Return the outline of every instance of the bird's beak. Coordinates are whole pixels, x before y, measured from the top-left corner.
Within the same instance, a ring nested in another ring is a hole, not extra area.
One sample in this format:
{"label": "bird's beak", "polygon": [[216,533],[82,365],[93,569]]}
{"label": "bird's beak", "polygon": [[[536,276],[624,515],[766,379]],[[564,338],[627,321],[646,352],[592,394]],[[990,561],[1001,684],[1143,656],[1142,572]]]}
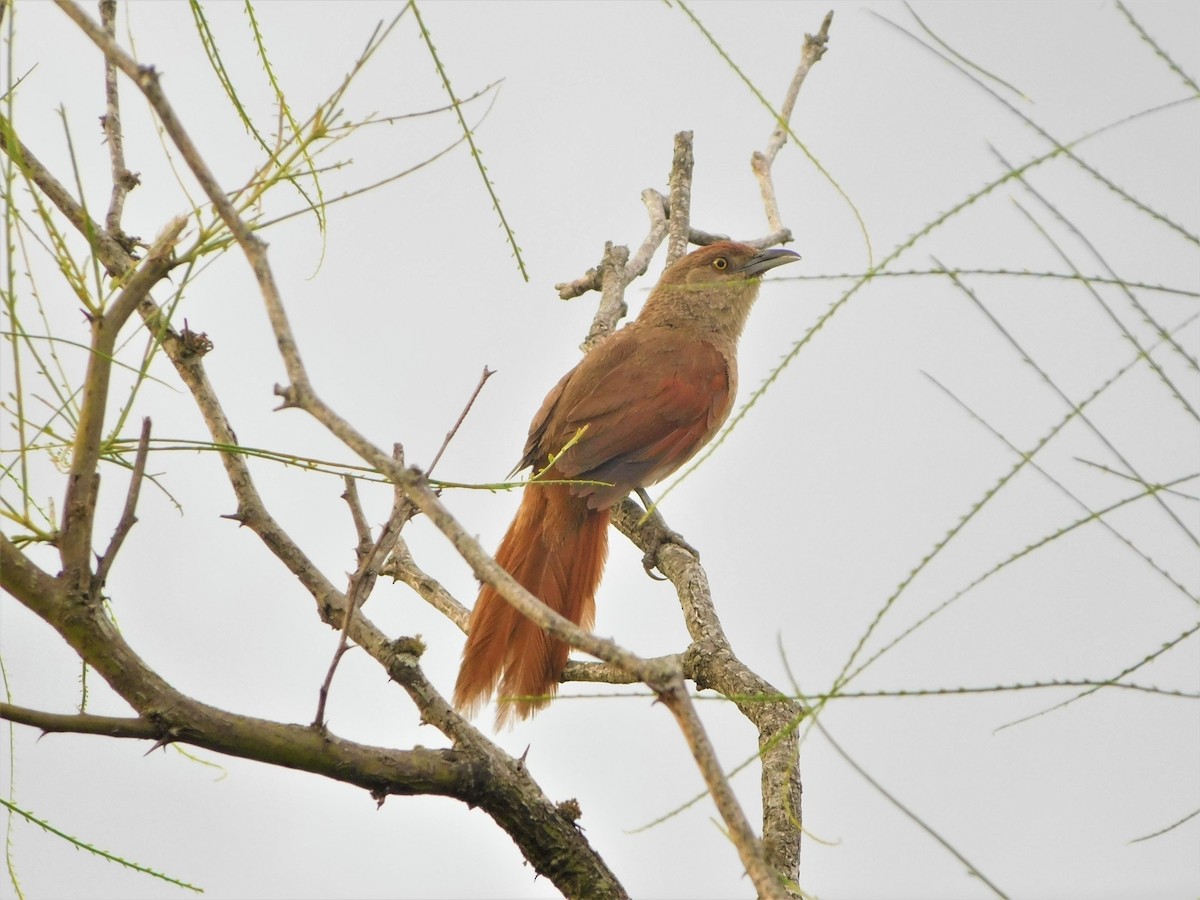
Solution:
{"label": "bird's beak", "polygon": [[800,255],[791,250],[780,248],[774,248],[761,251],[753,256],[742,269],[743,274],[753,277],[760,276],[768,270],[801,259]]}

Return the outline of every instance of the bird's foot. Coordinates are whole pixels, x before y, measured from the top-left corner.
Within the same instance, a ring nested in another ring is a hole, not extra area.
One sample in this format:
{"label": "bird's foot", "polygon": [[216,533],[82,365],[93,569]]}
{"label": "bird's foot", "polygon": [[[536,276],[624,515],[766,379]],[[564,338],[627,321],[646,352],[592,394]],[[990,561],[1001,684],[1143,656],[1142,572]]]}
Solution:
{"label": "bird's foot", "polygon": [[665,575],[656,575],[653,570],[658,567],[657,557],[660,550],[664,545],[673,544],[685,550],[694,556],[698,562],[700,555],[699,551],[683,538],[681,534],[665,527],[660,521],[653,545],[643,556],[643,566],[648,576],[655,580],[667,580]]}
{"label": "bird's foot", "polygon": [[658,567],[657,557],[660,549],[667,544],[675,544],[690,553],[699,561],[701,553],[684,539],[682,535],[666,526],[665,522],[655,508],[653,503],[644,489],[638,488],[636,491],[643,504],[648,519],[652,522],[655,534],[652,544],[643,557],[643,566],[647,574],[654,580],[666,580],[665,576],[654,574],[653,569]]}

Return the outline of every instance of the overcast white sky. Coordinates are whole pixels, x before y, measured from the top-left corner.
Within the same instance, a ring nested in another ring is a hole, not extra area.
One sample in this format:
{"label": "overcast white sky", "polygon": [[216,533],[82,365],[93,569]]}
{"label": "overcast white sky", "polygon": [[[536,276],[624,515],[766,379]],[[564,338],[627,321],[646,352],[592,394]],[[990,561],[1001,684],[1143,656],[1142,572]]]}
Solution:
{"label": "overcast white sky", "polygon": [[[746,239],[768,231],[748,162],[773,120],[679,8],[663,4],[428,2],[421,10],[460,97],[505,79],[476,137],[531,276],[523,282],[473,161],[463,146],[410,178],[331,208],[326,242],[306,216],[269,230],[272,262],[318,392],[380,445],[403,442],[410,462],[427,465],[486,365],[497,370],[438,469],[448,481],[496,482],[519,457],[528,422],[548,388],[576,361],[596,296],[561,302],[552,287],[597,264],[606,240],[637,246],[647,227],[639,192],[665,186],[674,132],[695,132],[694,225]],[[945,277],[881,277],[854,295],[806,345],[718,452],[666,500],[664,514],[701,552],[724,624],[739,655],[774,683],[818,694],[830,685],[894,589],[1016,463],[1016,454],[936,387],[934,377],[1022,451],[1032,450],[1069,409],[1021,355],[1026,354],[1078,403],[1134,358],[1136,350],[1081,283],[979,274],[964,279],[1021,350]],[[1200,714],[1194,699],[1109,689],[1011,729],[996,729],[1075,695],[1049,689],[976,696],[838,700],[821,721],[856,761],[1012,897],[1195,897],[1200,890],[1200,817],[1154,840],[1133,843],[1200,808]],[[96,737],[48,735],[17,727],[0,742],[0,787],[13,802],[84,841],[205,888],[209,897],[556,897],[485,815],[443,798],[390,798],[379,811],[366,792],[309,775]],[[815,277],[865,271],[868,251],[842,188],[866,221],[876,262],[1008,169],[1050,151],[1046,136],[885,21],[921,30],[900,4],[838,3],[827,55],[807,80],[792,124],[829,178],[790,142],[775,164],[782,213],[804,262],[769,277],[742,344],[743,400],[854,282]],[[915,12],[958,52],[1027,96],[988,83],[1061,143],[1175,100],[1193,100],[1128,122],[1076,146],[1077,156],[1154,213],[1143,211],[1065,157],[1030,170],[1029,182],[1085,235],[1120,278],[1173,289],[1135,291],[1151,322],[1111,285],[1097,290],[1144,347],[1200,309],[1200,113],[1194,89],[1140,38],[1114,3],[917,3]],[[1196,625],[1200,577],[1196,479],[1159,505],[1143,497],[1107,520],[1155,566],[1095,521],[1002,569],[870,666],[852,690],[920,690],[1113,677]],[[291,722],[309,722],[336,637],[257,539],[221,517],[235,507],[215,454],[160,453],[150,463],[181,508],[153,489],[109,581],[114,613],[132,646],[178,688],[218,707]],[[751,897],[710,803],[634,834],[702,789],[670,714],[640,697],[566,700],[496,740],[527,763],[552,799],[578,798],[587,835],[635,897]],[[951,855],[888,803],[813,732],[804,742],[804,891],[821,898],[990,896]],[[98,53],[52,5],[21,3],[0,66],[22,80],[10,113],[23,140],[71,185],[66,126],[90,207],[107,203],[108,158],[96,123],[104,108]],[[205,363],[244,444],[348,462],[353,458],[298,411],[272,412],[284,376],[248,266],[233,253],[191,283],[179,312],[216,344]],[[1088,515],[1044,476],[1026,466],[898,597],[866,648],[870,654],[1010,555]],[[121,5],[121,40],[163,73],[163,85],[223,185],[243,184],[262,158],[219,90],[184,3]],[[1086,274],[1103,266],[1028,189],[1009,181],[918,241],[889,271],[946,267],[1070,272],[1031,215]],[[395,16],[399,3],[272,3],[255,6],[274,68],[294,110],[304,116],[341,81],[378,21]],[[1141,363],[1088,407],[1091,422],[1149,483],[1197,473],[1200,435],[1195,416]],[[828,3],[709,3],[691,8],[772,103],[781,100],[805,33],[817,30]],[[10,856],[27,897],[186,897],[186,892],[90,856],[23,822],[9,823]],[[639,554],[615,533],[595,629],[646,656],[681,651],[687,636],[671,589],[642,575]],[[353,534],[338,480],[262,463],[253,467],[270,508],[335,582],[353,565]],[[0,648],[12,703],[66,713],[79,701],[79,668],[61,639],[10,597],[0,596]],[[350,655],[331,694],[330,728],[349,739],[397,747],[445,745],[372,661]],[[443,105],[446,97],[411,16],[405,16],[343,102],[348,116],[395,115]],[[441,115],[364,129],[328,154],[324,193],[332,196],[416,164],[457,138],[455,121]],[[127,161],[143,178],[126,207],[125,230],[148,239],[187,205],[137,95],[124,91]],[[1094,511],[1139,492],[1117,457],[1083,422],[1072,421],[1035,459]],[[380,584],[366,613],[392,635],[422,634],[429,677],[450,691],[463,636],[402,585]],[[268,132],[275,115],[242,5],[204,7],[250,114]],[[1188,77],[1200,78],[1200,4],[1131,2],[1127,8]],[[152,416],[158,438],[203,439],[207,433],[167,364],[135,413]],[[470,571],[426,521],[407,532],[416,559],[467,604],[476,592]],[[516,493],[453,491],[446,502],[491,547],[519,502]],[[1128,678],[1133,684],[1200,691],[1200,653],[1194,636]],[[715,700],[701,709],[729,768],[753,753],[753,729]],[[41,296],[51,322],[86,341],[78,307],[38,259]],[[1185,356],[1160,349],[1154,355],[1193,409],[1200,405],[1200,378]],[[124,498],[125,474],[105,469],[106,515]],[[734,782],[755,821],[758,781],[754,766]],[[128,713],[93,676],[91,711]],[[61,477],[47,462],[37,489],[61,498]],[[1195,321],[1176,336],[1193,361],[1200,349]],[[387,515],[388,491],[365,494],[374,522]],[[267,204],[273,214],[299,205],[284,187]],[[628,295],[635,312],[663,258]],[[18,280],[18,303],[33,318],[31,285]]]}

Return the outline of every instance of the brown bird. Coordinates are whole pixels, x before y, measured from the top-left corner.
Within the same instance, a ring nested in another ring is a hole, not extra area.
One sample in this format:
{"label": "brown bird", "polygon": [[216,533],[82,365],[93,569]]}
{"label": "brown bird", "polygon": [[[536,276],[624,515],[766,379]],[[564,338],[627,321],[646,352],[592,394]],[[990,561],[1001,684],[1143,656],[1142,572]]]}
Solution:
{"label": "brown bird", "polygon": [[[532,422],[523,455],[514,472],[532,466],[544,480],[570,479],[590,483],[527,485],[519,510],[495,554],[496,561],[544,604],[587,630],[594,621],[594,598],[605,564],[610,508],[631,491],[654,484],[677,470],[714,436],[731,411],[737,384],[736,345],[759,289],[760,278],[768,269],[800,259],[787,249],[758,250],[742,243],[722,241],[692,252],[666,269],[637,319],[600,342],[550,392]],[[498,728],[514,714],[525,719],[549,703],[567,660],[569,645],[554,639],[520,613],[488,585],[483,585],[473,610],[454,695],[454,705],[472,715],[499,687]]]}

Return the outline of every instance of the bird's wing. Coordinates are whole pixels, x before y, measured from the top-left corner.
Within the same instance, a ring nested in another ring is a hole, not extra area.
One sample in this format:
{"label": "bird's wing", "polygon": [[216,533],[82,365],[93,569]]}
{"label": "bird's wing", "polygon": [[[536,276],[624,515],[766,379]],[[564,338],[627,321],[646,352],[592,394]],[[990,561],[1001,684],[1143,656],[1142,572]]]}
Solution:
{"label": "bird's wing", "polygon": [[619,332],[585,359],[552,390],[534,423],[526,456],[541,451],[543,465],[549,453],[557,453],[586,424],[585,434],[555,461],[555,469],[560,477],[607,482],[613,486],[580,485],[571,489],[575,494],[587,497],[594,508],[609,506],[634,488],[654,483],[673,472],[702,447],[723,422],[731,407],[731,380],[727,359],[711,343],[684,339],[671,329],[656,329],[652,337],[635,332],[612,347],[607,345],[626,332]]}

